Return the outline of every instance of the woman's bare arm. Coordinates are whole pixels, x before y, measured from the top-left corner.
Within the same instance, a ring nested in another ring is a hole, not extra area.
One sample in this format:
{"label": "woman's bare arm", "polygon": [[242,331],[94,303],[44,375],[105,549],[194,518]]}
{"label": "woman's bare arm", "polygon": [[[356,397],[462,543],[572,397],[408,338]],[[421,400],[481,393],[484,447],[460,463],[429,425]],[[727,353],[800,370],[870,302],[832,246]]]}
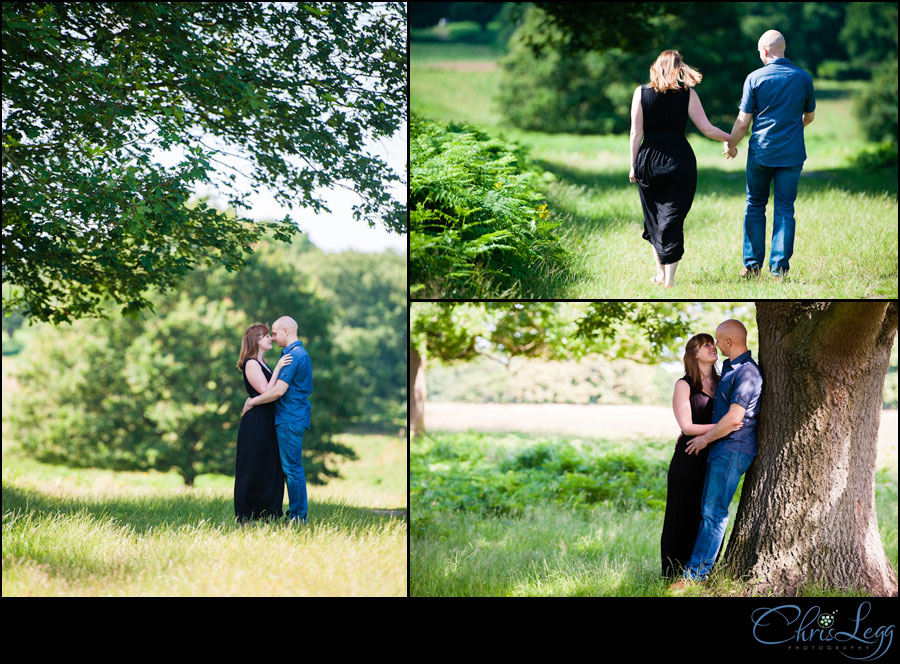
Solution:
{"label": "woman's bare arm", "polygon": [[692,87],[690,90],[689,109],[689,116],[699,131],[709,138],[717,141],[726,142],[731,138],[730,134],[712,125],[706,115],[699,97]]}
{"label": "woman's bare arm", "polygon": [[677,380],[673,396],[673,409],[676,420],[681,430],[685,435],[694,436],[703,434],[713,429],[714,424],[693,424],[690,402],[690,387],[686,381],[682,380]]}

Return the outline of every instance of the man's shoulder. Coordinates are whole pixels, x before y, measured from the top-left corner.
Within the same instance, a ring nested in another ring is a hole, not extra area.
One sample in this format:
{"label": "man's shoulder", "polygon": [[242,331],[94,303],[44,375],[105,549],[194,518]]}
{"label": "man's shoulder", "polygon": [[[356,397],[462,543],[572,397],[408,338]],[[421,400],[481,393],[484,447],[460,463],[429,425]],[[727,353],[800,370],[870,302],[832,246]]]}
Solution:
{"label": "man's shoulder", "polygon": [[736,377],[753,377],[762,380],[761,372],[758,365],[754,359],[750,358],[745,361],[735,368]]}

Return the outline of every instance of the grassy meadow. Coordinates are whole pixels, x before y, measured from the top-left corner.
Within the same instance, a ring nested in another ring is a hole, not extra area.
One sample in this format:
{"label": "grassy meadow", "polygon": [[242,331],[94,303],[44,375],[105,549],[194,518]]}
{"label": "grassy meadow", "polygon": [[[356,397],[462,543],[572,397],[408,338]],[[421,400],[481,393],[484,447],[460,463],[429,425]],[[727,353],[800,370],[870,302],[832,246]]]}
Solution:
{"label": "grassy meadow", "polygon": [[[71,468],[40,463],[26,456],[15,440],[10,440],[4,422],[2,452],[3,523],[2,528],[2,580],[4,596],[407,596],[407,448],[405,436],[344,434],[339,441],[355,449],[359,460],[337,463],[343,477],[324,486],[309,485],[309,520],[306,528],[262,521],[241,527],[234,521],[232,476],[200,475],[194,488],[185,487],[177,473],[131,472]],[[7,412],[16,384],[7,374],[8,358],[4,358],[3,411]]]}
{"label": "grassy meadow", "polygon": [[[629,597],[669,596],[668,582],[660,576],[660,539],[665,511],[666,477],[673,442],[654,440],[595,440],[556,436],[438,432],[414,439],[411,450],[411,478],[410,596],[606,596]],[[882,543],[896,571],[898,560],[897,453],[880,456],[876,479],[876,504]],[[714,569],[708,583],[690,588],[686,594],[700,596],[743,596],[750,593],[746,585]],[[811,585],[800,592],[804,596],[845,596],[866,594]],[[734,522],[743,480],[731,505],[726,542]]]}
{"label": "grassy meadow", "polygon": [[[678,267],[675,287],[667,290],[648,282],[656,270],[649,244],[641,238],[643,220],[637,186],[628,182],[629,144],[628,135],[584,136],[520,131],[505,124],[493,97],[502,73],[497,64],[501,54],[487,45],[411,42],[411,110],[436,120],[468,122],[527,147],[534,162],[552,176],[544,191],[562,243],[573,257],[566,274],[552,283],[530,285],[535,296],[550,299],[581,298],[698,298],[776,299],[896,297],[898,244],[897,167],[871,169],[856,164],[854,157],[873,146],[863,138],[854,115],[852,95],[860,83],[816,80],[816,119],[805,131],[807,154],[796,203],[796,235],[790,278],[780,283],[766,276],[746,282],[740,279],[747,137],[741,142],[737,159],[724,161],[719,144],[700,135],[689,122],[689,139],[698,161],[698,189],[685,225],[685,255]],[[772,205],[770,196],[768,210],[770,242]],[[736,82],[735,99],[740,96],[740,82]],[[703,99],[702,83],[696,91]]]}

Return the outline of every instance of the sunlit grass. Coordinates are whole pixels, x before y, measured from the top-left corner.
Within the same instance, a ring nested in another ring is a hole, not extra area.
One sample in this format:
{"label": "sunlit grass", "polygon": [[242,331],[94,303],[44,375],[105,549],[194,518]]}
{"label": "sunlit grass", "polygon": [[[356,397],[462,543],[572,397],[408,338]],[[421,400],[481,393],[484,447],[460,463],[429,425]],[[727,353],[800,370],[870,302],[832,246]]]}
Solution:
{"label": "sunlit grass", "polygon": [[[412,533],[410,544],[410,595],[417,596],[670,596],[669,581],[661,577],[660,546],[664,509],[625,509],[607,504],[573,508],[557,504],[549,500],[538,501],[516,516],[483,515],[473,503],[464,510],[434,510],[425,498],[416,502],[415,494],[411,507]],[[433,449],[432,445],[452,444],[460,459],[445,459],[446,469],[474,467],[478,458],[497,465],[513,451],[516,440],[520,449],[532,444],[532,437],[520,434],[496,435],[496,447],[485,434],[431,434],[426,449]],[[888,558],[897,569],[897,467],[883,460],[886,465],[878,470],[876,481],[876,507],[882,543]],[[749,582],[733,578],[716,568],[707,583],[694,585],[682,593],[687,596],[746,596],[755,593]],[[614,450],[637,446],[651,459],[660,462],[671,453],[669,441],[590,441],[591,445]],[[863,596],[867,593],[833,589],[812,585],[801,590],[801,596]],[[726,545],[732,529],[739,499],[735,497],[730,506]],[[413,474],[423,467],[415,458],[423,452],[414,443],[411,451]]]}
{"label": "sunlit grass", "polygon": [[[502,70],[488,67],[492,51],[480,45],[411,43],[411,110],[437,120],[469,122],[528,147],[532,160],[556,180],[545,187],[553,222],[559,223],[558,234],[574,259],[565,279],[553,284],[547,298],[624,298],[768,299],[896,297],[898,280],[897,167],[869,170],[854,166],[853,157],[868,146],[855,119],[852,96],[861,83],[817,80],[816,120],[805,131],[807,154],[795,207],[796,233],[790,280],[777,282],[767,276],[749,281],[741,280],[746,151],[749,140],[742,141],[738,158],[729,162],[722,159],[720,145],[690,130],[689,139],[698,161],[698,190],[685,224],[685,255],[679,265],[675,288],[667,290],[649,283],[656,270],[649,244],[641,238],[644,220],[636,185],[628,183],[629,155],[628,136],[579,136],[520,131],[506,124],[494,101]],[[773,199],[769,197],[767,243],[771,242]]]}
{"label": "sunlit grass", "polygon": [[291,526],[283,522],[258,522],[243,526],[235,523],[233,507],[233,478],[209,475],[199,478],[197,489],[182,487],[176,474],[119,472],[49,466],[20,457],[14,445],[5,444],[3,471],[3,584],[5,596],[405,596],[407,591],[406,464],[406,439],[384,436],[347,436],[340,440],[356,449],[361,461],[345,463],[345,478],[321,487],[309,485],[310,517],[306,527]]}

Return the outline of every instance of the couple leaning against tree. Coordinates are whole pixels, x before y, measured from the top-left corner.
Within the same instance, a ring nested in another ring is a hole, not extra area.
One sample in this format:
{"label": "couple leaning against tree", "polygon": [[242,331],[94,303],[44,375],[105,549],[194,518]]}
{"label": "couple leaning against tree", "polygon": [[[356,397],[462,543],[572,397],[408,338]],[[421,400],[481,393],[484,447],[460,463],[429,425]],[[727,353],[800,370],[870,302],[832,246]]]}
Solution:
{"label": "couple leaning against tree", "polygon": [[[285,482],[289,498],[289,520],[305,524],[308,511],[306,481],[301,457],[303,434],[310,426],[310,404],[308,398],[312,391],[312,374],[310,358],[297,336],[299,326],[292,318],[284,316],[275,321],[270,332],[267,324],[255,323],[244,331],[238,367],[243,373],[245,387],[249,396],[245,403],[238,433],[236,460],[234,498],[235,515],[239,522],[262,518],[282,518]],[[274,368],[270,369],[264,359],[265,352],[272,349],[273,341],[283,348],[281,356]]]}
{"label": "couple leaning against tree", "polygon": [[[763,377],[747,346],[747,329],[737,320],[727,320],[718,326],[714,338],[707,334],[694,335],[687,343],[683,360],[686,375],[676,382],[673,398],[673,410],[682,434],[678,439],[668,473],[667,504],[661,541],[662,571],[666,577],[683,576],[672,588],[679,588],[692,581],[705,581],[719,555],[728,522],[728,510],[740,480],[757,455],[757,426]],[[717,347],[727,358],[723,363],[721,377],[716,373]]]}
{"label": "couple leaning against tree", "polygon": [[738,114],[731,135],[711,125],[694,88],[703,76],[685,63],[677,51],[665,50],[650,68],[650,83],[636,89],[632,100],[631,159],[630,181],[638,184],[644,217],[644,238],[651,243],[657,270],[650,282],[672,287],[677,266],[684,253],[684,221],[691,208],[697,185],[697,161],[685,135],[688,116],[706,137],[724,142],[726,160],[737,156],[737,146],[753,122],[746,168],[746,202],[744,223],[742,278],[758,275],[765,259],[766,207],[771,186],[774,181],[774,218],[769,270],[776,279],[787,274],[794,243],[794,207],[801,169],[806,157],[803,130],[814,118],[815,103],[812,77],[785,58],[785,40],[779,32],[770,29],[758,41],[758,53],[765,66],[746,76]]}

